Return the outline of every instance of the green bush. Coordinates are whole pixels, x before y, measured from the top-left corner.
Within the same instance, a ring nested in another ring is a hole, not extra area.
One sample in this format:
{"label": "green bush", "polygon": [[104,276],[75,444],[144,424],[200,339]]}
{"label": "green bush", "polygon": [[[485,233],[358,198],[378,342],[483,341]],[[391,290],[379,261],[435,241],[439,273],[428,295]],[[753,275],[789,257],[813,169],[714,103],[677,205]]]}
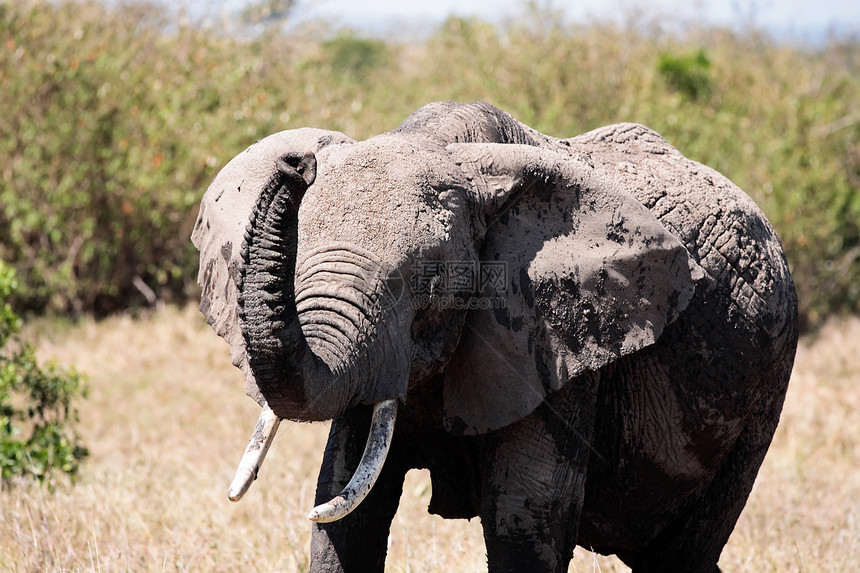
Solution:
{"label": "green bush", "polygon": [[[307,126],[339,130],[360,139],[391,129],[422,104],[439,100],[486,100],[546,134],[567,137],[616,121],[636,121],[656,129],[685,154],[726,174],[761,205],[783,239],[800,295],[802,313],[811,325],[836,312],[860,312],[860,200],[857,193],[859,178],[860,41],[833,41],[817,49],[778,43],[752,30],[742,36],[720,29],[692,29],[685,37],[661,33],[661,23],[632,18],[630,27],[600,22],[571,26],[543,3],[526,3],[522,17],[497,26],[472,18],[450,18],[426,39],[408,44],[366,38],[316,25],[292,28],[269,22],[257,36],[224,28],[164,22],[157,7],[128,4],[114,11],[93,0],[74,2],[30,1],[0,4],[0,110],[0,257],[14,265],[22,284],[19,309],[106,313],[144,303],[149,289],[160,299],[180,301],[196,297],[196,253],[188,241],[199,199],[218,168],[256,139],[278,130]],[[254,5],[287,15],[293,2],[263,0]]]}
{"label": "green bush", "polygon": [[72,427],[77,420],[77,412],[72,402],[84,394],[81,376],[53,365],[42,368],[37,363],[32,346],[14,339],[21,326],[21,321],[7,302],[17,286],[12,269],[0,261],[0,480],[5,484],[12,483],[17,476],[51,484],[57,472],[74,477],[88,453]]}
{"label": "green bush", "polygon": [[380,40],[357,37],[352,33],[344,31],[340,33],[333,39],[322,42],[321,46],[325,61],[330,62],[334,72],[339,75],[346,75],[351,79],[359,81],[367,76],[374,69],[383,66],[387,51],[385,43]]}
{"label": "green bush", "polygon": [[658,68],[661,74],[673,88],[693,99],[708,95],[711,91],[711,83],[709,75],[710,61],[703,50],[699,49],[695,53],[679,56],[664,53],[660,55]]}
{"label": "green bush", "polygon": [[[244,74],[228,43],[191,28],[167,36],[156,11],[142,6],[114,13],[95,3],[35,3],[23,7],[0,4],[0,37],[7,39],[0,52],[4,88],[0,93],[0,105],[7,111],[0,120],[0,164],[5,167],[0,195],[0,256],[16,266],[23,285],[19,297],[23,308],[67,310],[105,313],[123,309],[144,296],[148,286],[159,298],[181,300],[186,296],[196,270],[195,253],[188,240],[195,216],[194,207],[221,160],[238,150],[231,143],[260,135],[236,128],[237,121],[228,116],[240,113],[221,89],[234,89],[238,79],[223,79]],[[222,108],[222,99],[228,99],[232,105]]]}

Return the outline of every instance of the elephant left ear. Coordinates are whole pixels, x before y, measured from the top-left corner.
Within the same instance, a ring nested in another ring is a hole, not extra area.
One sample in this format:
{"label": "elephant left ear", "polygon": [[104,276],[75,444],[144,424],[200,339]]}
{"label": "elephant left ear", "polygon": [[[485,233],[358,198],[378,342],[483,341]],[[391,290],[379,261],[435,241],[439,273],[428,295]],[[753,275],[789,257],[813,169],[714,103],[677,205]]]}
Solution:
{"label": "elephant left ear", "polygon": [[448,149],[469,180],[479,229],[486,229],[479,263],[481,288],[468,313],[461,341],[445,370],[444,403],[446,428],[454,434],[479,434],[501,428],[531,413],[547,395],[585,372],[597,370],[623,356],[653,344],[686,307],[703,272],[677,238],[617,182],[597,175],[586,162],[533,146],[476,143],[451,145]]}

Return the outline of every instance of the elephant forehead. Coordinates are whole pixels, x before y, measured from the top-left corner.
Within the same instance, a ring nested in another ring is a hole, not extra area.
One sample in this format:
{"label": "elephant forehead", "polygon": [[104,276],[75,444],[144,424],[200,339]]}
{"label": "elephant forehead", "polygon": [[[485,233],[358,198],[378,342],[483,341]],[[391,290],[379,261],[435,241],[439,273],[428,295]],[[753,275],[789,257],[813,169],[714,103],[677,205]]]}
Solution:
{"label": "elephant forehead", "polygon": [[299,214],[299,243],[312,248],[330,241],[350,242],[371,249],[384,252],[390,248],[401,250],[408,247],[415,247],[423,241],[432,241],[449,236],[454,216],[442,206],[431,175],[416,149],[402,146],[355,145],[346,150],[337,149],[322,158],[315,183],[311,187],[302,202]]}
{"label": "elephant forehead", "polygon": [[427,170],[424,165],[427,157],[426,150],[402,138],[380,136],[347,146],[332,147],[321,151],[318,157],[321,174],[331,173],[344,182],[351,182],[356,185],[364,183],[376,183],[379,178],[394,181],[398,179],[406,180],[422,176]]}

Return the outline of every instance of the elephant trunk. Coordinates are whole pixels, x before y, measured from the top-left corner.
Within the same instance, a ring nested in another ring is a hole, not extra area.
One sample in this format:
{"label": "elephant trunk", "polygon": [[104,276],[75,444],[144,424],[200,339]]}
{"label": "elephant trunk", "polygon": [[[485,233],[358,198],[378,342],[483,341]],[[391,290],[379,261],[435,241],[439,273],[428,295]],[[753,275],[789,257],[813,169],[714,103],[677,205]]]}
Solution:
{"label": "elephant trunk", "polygon": [[[289,154],[277,160],[277,171],[260,195],[247,228],[242,253],[244,265],[238,285],[241,326],[249,365],[266,403],[229,491],[230,500],[238,501],[254,479],[277,430],[279,419],[324,420],[334,418],[356,402],[375,403],[372,426],[365,453],[351,481],[341,494],[328,503],[314,509],[310,517],[318,522],[338,520],[354,509],[369,492],[381,470],[392,438],[398,398],[405,394],[410,355],[409,336],[395,336],[387,331],[391,324],[405,325],[395,310],[402,287],[372,253],[353,245],[337,245],[311,252],[296,273],[299,203],[316,176],[316,159],[312,154]],[[300,276],[300,288],[296,289],[296,276]]]}
{"label": "elephant trunk", "polygon": [[249,365],[259,388],[268,405],[279,418],[310,420],[332,419],[347,407],[351,394],[344,381],[344,374],[335,375],[324,361],[310,350],[301,328],[295,302],[295,271],[299,204],[305,192],[315,179],[316,161],[313,154],[300,155],[288,154],[277,161],[277,171],[263,190],[253,211],[245,236],[242,255],[244,264],[239,289],[240,319]]}
{"label": "elephant trunk", "polygon": [[286,156],[278,161],[278,170],[260,195],[248,226],[243,247],[244,266],[239,289],[240,318],[249,366],[262,396],[277,417],[311,421],[331,419],[357,403],[371,404],[405,395],[411,356],[411,340],[408,321],[401,320],[403,279],[389,268],[373,253],[357,245],[342,243],[329,244],[306,252],[297,271],[298,208],[303,194],[314,179],[315,161],[314,155]]}

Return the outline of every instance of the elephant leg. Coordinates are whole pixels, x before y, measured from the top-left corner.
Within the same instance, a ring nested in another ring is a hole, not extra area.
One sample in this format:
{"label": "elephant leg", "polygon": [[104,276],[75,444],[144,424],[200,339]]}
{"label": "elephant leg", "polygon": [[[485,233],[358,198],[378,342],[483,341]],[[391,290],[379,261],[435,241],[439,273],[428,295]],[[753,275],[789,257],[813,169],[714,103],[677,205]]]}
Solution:
{"label": "elephant leg", "polygon": [[[388,459],[375,485],[365,500],[351,513],[342,519],[331,523],[314,523],[311,544],[311,571],[326,572],[384,572],[390,526],[398,506],[406,470],[397,461],[393,444]],[[325,503],[338,494],[348,482],[362,455],[367,436],[371,414],[369,408],[360,407],[349,410],[344,415],[333,420],[318,480],[315,504]]]}
{"label": "elephant leg", "polygon": [[560,391],[552,395],[531,415],[488,436],[482,488],[481,517],[488,554],[489,572],[506,571],[554,572],[567,571],[575,547],[594,422],[596,386],[595,377],[586,375],[580,382],[572,381]]}
{"label": "elephant leg", "polygon": [[718,561],[721,553],[730,536],[751,492],[758,471],[768,449],[779,418],[783,400],[779,396],[741,434],[712,481],[692,505],[690,510],[666,529],[642,552],[635,555],[618,555],[637,573],[672,571],[683,573],[719,573]]}

